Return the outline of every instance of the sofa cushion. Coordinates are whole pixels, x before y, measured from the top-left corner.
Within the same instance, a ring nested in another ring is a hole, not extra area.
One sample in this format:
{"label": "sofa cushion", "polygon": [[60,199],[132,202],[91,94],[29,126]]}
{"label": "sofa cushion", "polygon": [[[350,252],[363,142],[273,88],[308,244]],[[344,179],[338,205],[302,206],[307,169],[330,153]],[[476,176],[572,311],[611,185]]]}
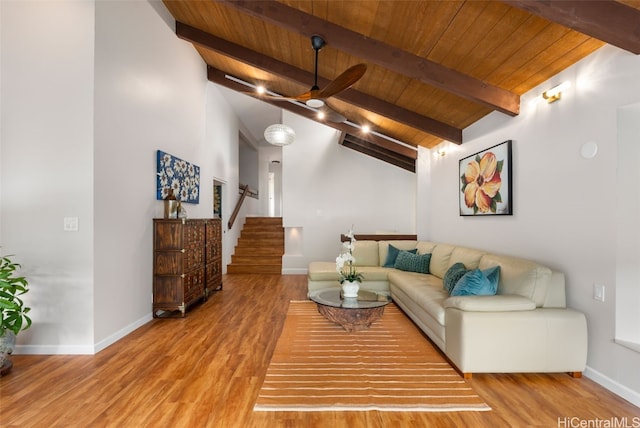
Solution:
{"label": "sofa cushion", "polygon": [[[401,249],[398,248],[391,244],[388,244],[388,249],[387,253],[383,267],[394,267],[397,257]],[[416,248],[405,250],[411,253],[416,254],[418,249]],[[384,260],[381,257],[380,260]]]}
{"label": "sofa cushion", "polygon": [[426,254],[420,255],[409,252],[410,251],[401,250],[398,255],[394,267],[397,269],[405,271],[422,273],[427,275],[429,272],[429,265],[431,257],[431,254]]}
{"label": "sofa cushion", "polygon": [[443,307],[459,309],[463,311],[488,312],[502,312],[513,311],[532,310],[536,309],[535,303],[531,300],[521,296],[515,295],[496,295],[492,296],[458,296],[450,297],[443,301]]}
{"label": "sofa cushion", "polygon": [[469,271],[463,263],[457,262],[459,263],[455,263],[448,269],[443,278],[443,287],[448,294],[450,294],[455,286],[462,277]]}
{"label": "sofa cushion", "polygon": [[451,253],[449,261],[449,267],[456,263],[463,263],[467,269],[477,269],[481,258],[486,252],[474,249],[462,247],[455,247]]}
{"label": "sofa cushion", "polygon": [[489,295],[495,295],[496,293],[500,275],[500,266],[496,266],[485,270],[475,269],[468,272],[458,281],[451,292],[451,296]]}
{"label": "sofa cushion", "polygon": [[[441,292],[444,292],[441,279],[432,275],[428,275],[412,272],[390,269],[388,272],[388,279],[390,283],[392,283],[401,288],[409,284],[419,286],[427,286],[438,289],[439,288]],[[416,297],[410,295],[411,298]]]}
{"label": "sofa cushion", "polygon": [[[386,262],[389,250],[389,245],[392,245],[396,248],[400,250],[409,250],[416,249],[417,241],[411,240],[395,240],[391,241],[378,241],[379,255],[379,260],[382,267]],[[390,267],[393,267],[393,263],[392,263]]]}
{"label": "sofa cushion", "polygon": [[443,278],[450,265],[449,261],[453,250],[455,248],[453,245],[443,244],[437,244],[432,251],[432,255],[430,263],[430,272],[439,278]]}
{"label": "sofa cushion", "polygon": [[393,270],[390,268],[385,268],[378,266],[365,266],[357,268],[357,272],[362,274],[363,278],[362,282],[364,283],[368,281],[388,281],[388,273]]}
{"label": "sofa cushion", "polygon": [[402,291],[413,302],[423,309],[441,325],[444,325],[444,312],[443,301],[449,297],[442,287],[442,280],[432,275],[425,275],[419,273],[394,270],[389,272],[389,280],[394,286]]}
{"label": "sofa cushion", "polygon": [[309,264],[308,271],[308,276],[309,280],[318,281],[323,281],[332,280],[339,281],[339,276],[337,272],[335,262],[315,261]]}
{"label": "sofa cushion", "polygon": [[479,266],[480,269],[487,269],[493,266],[500,266],[501,270],[497,294],[515,294],[533,300],[539,308],[544,304],[544,297],[549,286],[552,273],[550,269],[531,261],[514,257],[489,254],[485,254],[480,261]]}
{"label": "sofa cushion", "polygon": [[379,252],[378,247],[378,241],[356,241],[354,246],[353,255],[355,259],[354,265],[359,266],[380,266]]}
{"label": "sofa cushion", "polygon": [[421,241],[417,242],[416,247],[418,250],[418,254],[425,254],[432,253],[434,248],[436,247],[436,243],[427,241]]}

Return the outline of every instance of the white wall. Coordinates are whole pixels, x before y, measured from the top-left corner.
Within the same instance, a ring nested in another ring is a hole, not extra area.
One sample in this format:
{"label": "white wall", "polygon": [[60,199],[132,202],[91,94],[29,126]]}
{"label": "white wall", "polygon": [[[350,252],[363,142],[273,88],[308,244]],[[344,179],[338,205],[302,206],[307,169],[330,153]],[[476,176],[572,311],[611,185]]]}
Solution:
{"label": "white wall", "polygon": [[283,271],[289,273],[305,273],[309,262],[316,260],[334,260],[340,249],[340,234],[345,233],[353,226],[356,233],[396,232],[403,233],[415,233],[416,228],[415,211],[416,178],[415,174],[344,147],[338,144],[338,131],[285,111],[284,122],[296,131],[296,142],[282,149],[283,199],[283,220],[285,228],[298,228],[295,234],[288,230],[286,246],[287,253],[283,260]]}
{"label": "white wall", "polygon": [[[31,350],[36,347],[45,352],[73,353],[90,351],[93,340],[93,169],[93,112],[94,6],[92,2],[4,2],[0,3],[2,111],[0,115],[2,164],[0,172],[2,189],[0,237],[1,253],[15,254],[33,290],[24,298],[32,310],[33,327],[18,336],[18,345],[27,344]],[[63,217],[79,217],[79,232],[63,232]]]}
{"label": "white wall", "polygon": [[[180,40],[174,35],[173,20],[160,1],[74,1],[38,2],[0,2],[1,81],[2,97],[0,148],[2,167],[0,174],[1,215],[0,236],[3,252],[16,253],[33,290],[25,297],[35,324],[18,336],[18,353],[94,353],[151,319],[152,261],[152,217],[163,217],[162,202],[155,199],[156,149],[160,149],[201,166],[200,205],[187,204],[188,217],[211,217],[213,178],[219,178],[235,191],[226,193],[224,204],[226,211],[237,199],[238,121],[213,85],[207,82],[205,64],[190,44]],[[79,217],[79,232],[63,232],[63,217]],[[234,249],[223,243],[226,254]]]}
{"label": "white wall", "polygon": [[208,83],[206,90],[207,101],[206,132],[206,139],[213,147],[213,158],[214,162],[213,169],[215,179],[223,183],[223,214],[222,218],[223,240],[223,273],[226,273],[227,265],[231,262],[231,258],[240,233],[244,217],[255,210],[256,200],[252,198],[246,198],[237,220],[230,231],[227,226],[230,216],[239,198],[239,137],[240,121],[232,112],[231,108],[225,100],[216,84]]}
{"label": "white wall", "polygon": [[282,162],[282,148],[272,145],[264,146],[259,146],[259,168],[260,188],[259,215],[265,216],[269,216],[269,202],[268,197],[269,193],[268,182],[268,175],[270,171],[275,173],[276,177],[274,193],[274,217],[282,217]]}
{"label": "white wall", "polygon": [[[95,58],[95,180],[94,192],[95,206],[95,340],[99,348],[102,341],[111,342],[110,336],[117,332],[148,321],[151,301],[152,259],[152,217],[163,217],[162,202],[155,199],[156,150],[160,149],[199,166],[201,177],[199,204],[184,204],[189,217],[212,217],[213,145],[204,140],[206,71],[203,62],[192,46],[176,37],[170,15],[161,8],[155,9],[147,2],[97,1],[96,6]],[[169,26],[158,13],[164,13]]]}
{"label": "white wall", "polygon": [[[427,205],[429,212],[417,214],[427,218],[428,230],[426,238],[530,258],[566,273],[568,305],[585,313],[588,321],[589,334],[588,375],[640,405],[640,354],[614,343],[616,272],[616,211],[617,107],[640,101],[640,57],[607,46],[522,97],[520,115],[512,119],[496,112],[465,129],[463,146],[442,144],[448,151],[446,157],[430,158],[431,199]],[[514,216],[462,217],[458,216],[459,159],[509,139],[513,140],[513,181]],[[567,80],[573,84],[563,95],[561,100],[551,104],[534,100],[541,92]],[[581,145],[590,141],[596,142],[600,149],[594,159],[586,159],[580,156]],[[593,299],[593,283],[605,284],[606,300],[603,304]],[[626,225],[630,228],[638,228],[636,221]]]}

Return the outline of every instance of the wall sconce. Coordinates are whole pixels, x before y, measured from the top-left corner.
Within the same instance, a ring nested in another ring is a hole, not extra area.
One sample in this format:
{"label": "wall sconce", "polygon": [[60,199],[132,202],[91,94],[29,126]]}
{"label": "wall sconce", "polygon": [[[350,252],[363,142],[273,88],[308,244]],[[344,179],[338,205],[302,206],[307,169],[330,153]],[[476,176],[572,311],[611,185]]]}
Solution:
{"label": "wall sconce", "polygon": [[542,97],[549,103],[551,103],[561,99],[562,91],[567,89],[572,85],[567,81],[548,90],[542,93]]}
{"label": "wall sconce", "polygon": [[445,149],[441,148],[439,149],[437,149],[434,153],[434,157],[443,157],[447,154],[446,153]]}

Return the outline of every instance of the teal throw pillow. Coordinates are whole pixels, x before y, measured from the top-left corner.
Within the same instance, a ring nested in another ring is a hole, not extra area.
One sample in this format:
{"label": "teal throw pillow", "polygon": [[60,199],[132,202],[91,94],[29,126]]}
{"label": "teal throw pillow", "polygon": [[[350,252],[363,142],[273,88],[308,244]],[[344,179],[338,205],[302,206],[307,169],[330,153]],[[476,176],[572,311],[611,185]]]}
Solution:
{"label": "teal throw pillow", "polygon": [[399,270],[429,274],[429,266],[430,262],[431,254],[424,254],[420,255],[409,252],[410,251],[400,250],[395,262],[394,267]]}
{"label": "teal throw pillow", "polygon": [[[388,267],[393,268],[397,259],[398,254],[401,250],[390,244],[388,246],[388,253],[384,265],[383,263],[383,267]],[[411,253],[416,254],[417,252],[417,247],[416,249],[408,250]]]}
{"label": "teal throw pillow", "polygon": [[458,282],[468,271],[463,263],[457,262],[450,267],[445,274],[443,278],[443,287],[448,294],[451,294],[453,289]]}
{"label": "teal throw pillow", "polygon": [[500,266],[496,266],[485,270],[476,269],[468,272],[460,279],[453,289],[451,293],[452,296],[485,295],[496,295],[500,272]]}

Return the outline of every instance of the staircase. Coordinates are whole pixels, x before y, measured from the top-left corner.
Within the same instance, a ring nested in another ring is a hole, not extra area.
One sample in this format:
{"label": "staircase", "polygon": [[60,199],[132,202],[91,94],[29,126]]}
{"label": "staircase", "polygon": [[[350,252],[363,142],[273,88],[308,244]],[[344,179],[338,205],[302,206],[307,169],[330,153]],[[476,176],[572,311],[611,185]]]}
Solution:
{"label": "staircase", "polygon": [[231,259],[231,263],[227,267],[227,274],[241,273],[272,274],[281,274],[282,268],[282,257],[284,253],[284,230],[281,217],[247,217]]}

